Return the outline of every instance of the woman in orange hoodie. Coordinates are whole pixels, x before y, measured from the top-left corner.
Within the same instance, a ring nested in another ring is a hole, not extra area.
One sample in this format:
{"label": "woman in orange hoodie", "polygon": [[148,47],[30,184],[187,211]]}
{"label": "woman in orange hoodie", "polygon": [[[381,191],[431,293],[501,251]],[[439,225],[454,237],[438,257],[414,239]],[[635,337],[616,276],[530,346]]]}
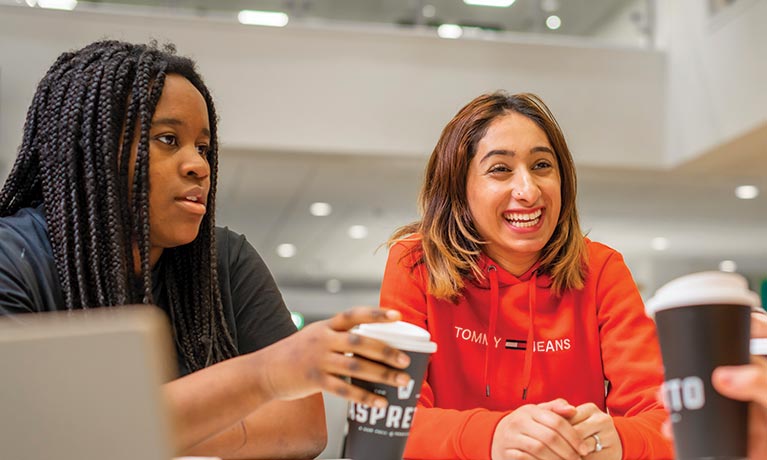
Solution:
{"label": "woman in orange hoodie", "polygon": [[427,329],[440,347],[431,359],[405,456],[409,458],[514,459],[669,459],[673,456],[671,443],[660,432],[666,413],[655,396],[662,381],[662,366],[654,326],[644,313],[643,301],[619,252],[584,237],[577,218],[575,166],[560,128],[545,104],[536,95],[495,93],[478,97],[460,110],[444,129],[428,163],[420,198],[421,220],[394,232],[381,292],[381,306],[401,310],[404,319]]}

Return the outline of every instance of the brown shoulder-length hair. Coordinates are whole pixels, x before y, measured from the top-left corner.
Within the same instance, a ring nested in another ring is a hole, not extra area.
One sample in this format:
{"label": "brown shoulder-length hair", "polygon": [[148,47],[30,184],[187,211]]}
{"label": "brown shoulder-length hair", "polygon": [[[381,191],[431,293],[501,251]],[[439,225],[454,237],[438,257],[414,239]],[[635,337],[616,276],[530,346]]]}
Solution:
{"label": "brown shoulder-length hair", "polygon": [[422,242],[421,247],[416,246],[414,251],[423,251],[418,260],[426,265],[429,276],[429,293],[439,298],[456,299],[464,286],[464,278],[471,275],[480,279],[484,277],[478,263],[484,242],[475,227],[469,208],[466,191],[467,174],[478,144],[494,120],[512,112],[524,115],[538,125],[546,134],[558,160],[561,185],[561,209],[555,232],[542,250],[538,273],[551,275],[553,291],[560,296],[565,290],[582,288],[587,273],[585,240],[580,228],[576,206],[576,177],[574,163],[561,129],[551,112],[537,95],[526,93],[510,95],[503,91],[479,96],[461,109],[445,127],[429,159],[419,199],[421,220],[397,229],[388,241],[389,246],[418,233]]}

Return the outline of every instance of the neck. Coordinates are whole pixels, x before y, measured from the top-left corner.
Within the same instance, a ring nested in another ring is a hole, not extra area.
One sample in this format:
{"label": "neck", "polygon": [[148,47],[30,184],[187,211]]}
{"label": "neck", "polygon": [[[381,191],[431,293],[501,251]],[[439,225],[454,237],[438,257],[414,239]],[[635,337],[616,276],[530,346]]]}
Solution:
{"label": "neck", "polygon": [[[150,246],[149,259],[150,269],[154,267],[157,263],[164,249],[160,247]],[[132,248],[133,252],[134,274],[139,275],[141,274],[141,263],[139,251],[137,245],[134,243]]]}
{"label": "neck", "polygon": [[513,275],[518,277],[529,271],[532,266],[539,260],[540,252],[529,254],[515,255],[512,257],[500,253],[496,253],[489,248],[485,248],[486,255],[502,268]]}

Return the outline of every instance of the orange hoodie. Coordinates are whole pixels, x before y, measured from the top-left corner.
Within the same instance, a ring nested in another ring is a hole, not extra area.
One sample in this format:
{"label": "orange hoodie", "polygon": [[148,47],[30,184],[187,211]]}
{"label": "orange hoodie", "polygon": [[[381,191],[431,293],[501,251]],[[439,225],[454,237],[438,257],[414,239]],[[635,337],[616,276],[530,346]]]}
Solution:
{"label": "orange hoodie", "polygon": [[426,266],[414,263],[420,256],[420,239],[415,238],[391,247],[381,290],[380,306],[400,310],[404,320],[426,328],[439,348],[431,359],[404,458],[431,459],[490,459],[492,436],[499,421],[517,407],[563,398],[576,406],[590,401],[611,415],[622,443],[624,459],[673,459],[673,445],[659,432],[666,413],[656,396],[662,377],[662,365],[654,325],[646,316],[639,292],[621,255],[609,247],[588,240],[589,273],[583,289],[570,291],[556,298],[549,288],[551,281],[547,275],[535,275],[535,267],[517,278],[483,255],[479,261],[485,280],[465,280],[465,287],[457,304],[428,295]]}

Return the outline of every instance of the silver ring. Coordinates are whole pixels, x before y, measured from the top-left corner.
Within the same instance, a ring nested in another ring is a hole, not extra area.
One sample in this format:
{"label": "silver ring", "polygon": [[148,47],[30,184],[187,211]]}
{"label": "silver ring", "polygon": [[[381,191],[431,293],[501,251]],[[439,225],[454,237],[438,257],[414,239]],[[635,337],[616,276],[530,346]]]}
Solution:
{"label": "silver ring", "polygon": [[592,436],[594,439],[596,443],[594,452],[600,452],[603,448],[599,437],[597,434],[593,434]]}

